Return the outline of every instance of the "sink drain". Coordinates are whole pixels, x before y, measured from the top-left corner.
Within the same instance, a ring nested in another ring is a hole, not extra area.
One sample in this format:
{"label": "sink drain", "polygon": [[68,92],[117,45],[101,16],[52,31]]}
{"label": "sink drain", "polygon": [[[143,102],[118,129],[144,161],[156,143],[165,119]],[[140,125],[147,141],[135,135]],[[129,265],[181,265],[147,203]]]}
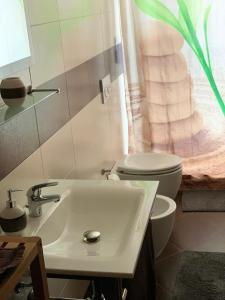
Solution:
{"label": "sink drain", "polygon": [[100,239],[101,233],[97,231],[90,230],[85,232],[84,231],[83,237],[83,241],[86,243],[94,243],[99,241]]}

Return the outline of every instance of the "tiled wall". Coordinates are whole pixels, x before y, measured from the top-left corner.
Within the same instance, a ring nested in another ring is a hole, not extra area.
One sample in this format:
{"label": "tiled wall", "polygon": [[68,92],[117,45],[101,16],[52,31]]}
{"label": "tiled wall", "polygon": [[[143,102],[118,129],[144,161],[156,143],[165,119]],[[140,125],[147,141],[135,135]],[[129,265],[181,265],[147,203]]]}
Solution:
{"label": "tiled wall", "polygon": [[[19,201],[23,206],[26,202],[25,192],[32,185],[53,178],[95,178],[100,177],[100,170],[111,162],[121,157],[123,151],[122,142],[120,103],[120,82],[123,78],[123,68],[121,58],[121,47],[118,26],[115,22],[114,0],[26,0],[30,21],[33,57],[33,63],[29,70],[25,70],[16,75],[20,76],[26,84],[31,84],[35,87],[60,88],[61,92],[59,95],[55,94],[41,101],[39,95],[35,95],[35,104],[26,110],[2,123],[0,118],[0,208],[3,207],[7,189],[11,187],[25,189],[18,197]],[[80,297],[87,284],[83,283],[61,281],[56,283],[52,280],[50,284],[52,293],[56,296],[64,290],[64,296],[73,297]],[[102,104],[98,85],[99,79],[109,73],[111,74],[112,82],[112,97],[106,104]]]}

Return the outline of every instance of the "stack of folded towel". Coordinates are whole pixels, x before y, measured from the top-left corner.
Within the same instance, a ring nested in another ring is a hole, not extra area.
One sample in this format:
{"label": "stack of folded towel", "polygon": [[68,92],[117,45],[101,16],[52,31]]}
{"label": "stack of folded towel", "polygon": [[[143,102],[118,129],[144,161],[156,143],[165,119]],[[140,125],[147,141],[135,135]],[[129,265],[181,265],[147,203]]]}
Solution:
{"label": "stack of folded towel", "polygon": [[3,243],[0,247],[0,279],[5,271],[9,269],[13,268],[19,265],[22,260],[25,248],[24,244],[22,243],[18,244],[18,246],[10,249],[11,248],[7,248],[7,243]]}

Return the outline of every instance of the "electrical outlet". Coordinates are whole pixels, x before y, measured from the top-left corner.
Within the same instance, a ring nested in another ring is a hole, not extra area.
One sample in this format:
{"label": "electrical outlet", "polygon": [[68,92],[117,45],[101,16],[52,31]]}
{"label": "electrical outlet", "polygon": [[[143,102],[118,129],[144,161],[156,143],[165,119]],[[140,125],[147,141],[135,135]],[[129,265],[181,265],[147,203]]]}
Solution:
{"label": "electrical outlet", "polygon": [[104,78],[100,80],[100,89],[102,97],[102,103],[104,104],[110,99],[112,90],[111,87],[111,78],[109,74],[108,75],[104,77]]}

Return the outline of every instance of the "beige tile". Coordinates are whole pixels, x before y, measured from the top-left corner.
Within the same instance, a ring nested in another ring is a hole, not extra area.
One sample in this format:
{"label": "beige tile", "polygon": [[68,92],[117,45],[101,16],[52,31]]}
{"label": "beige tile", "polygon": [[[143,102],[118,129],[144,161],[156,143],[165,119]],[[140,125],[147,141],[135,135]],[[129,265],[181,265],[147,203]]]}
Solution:
{"label": "beige tile", "polygon": [[83,50],[84,44],[82,34],[82,18],[77,18],[79,19],[71,19],[63,21],[60,23],[61,29],[63,46],[64,60],[65,67],[66,71],[70,70],[71,69],[85,61],[84,48]]}
{"label": "beige tile", "polygon": [[177,246],[186,250],[199,251],[214,251],[216,252],[225,251],[225,245],[223,235],[224,235],[225,217],[224,219],[225,213],[182,213],[177,216],[174,229],[171,237],[171,241],[177,245]]}
{"label": "beige tile", "polygon": [[98,15],[94,15],[94,16],[85,17],[84,20],[84,26],[82,31],[83,31],[85,42],[86,51],[87,56],[86,59],[89,59],[95,56],[103,51],[103,47],[102,32],[101,23],[100,19]]}
{"label": "beige tile", "polygon": [[115,45],[116,41],[116,29],[114,13],[110,12],[105,12],[101,17],[102,26],[103,34],[103,40],[104,50],[105,50]]}
{"label": "beige tile", "polygon": [[61,22],[61,28],[62,34],[63,46],[65,65],[66,70],[69,70],[79,65],[89,59],[95,56],[103,51],[103,45],[101,29],[101,22],[99,16],[88,16],[88,17],[66,20]]}
{"label": "beige tile", "polygon": [[100,14],[102,11],[102,0],[85,0],[81,1],[83,2],[83,12],[85,16],[89,15]]}
{"label": "beige tile", "polygon": [[55,134],[45,143],[41,146],[41,150],[43,162],[44,174],[46,178],[65,178],[71,172],[74,167],[74,150],[71,129],[71,125],[72,124],[68,123],[63,127]]}
{"label": "beige tile", "polygon": [[115,3],[119,1],[120,0],[102,0],[102,11],[103,13],[108,12],[112,12],[114,11],[114,7]]}
{"label": "beige tile", "polygon": [[62,279],[58,279],[48,278],[48,283],[49,293],[51,297],[58,297],[60,296],[68,281],[69,280]]}
{"label": "beige tile", "polygon": [[83,299],[87,290],[89,283],[89,281],[85,281],[81,280],[80,281],[74,280],[69,280],[66,285],[62,292],[61,291],[60,297],[72,298],[76,298]]}
{"label": "beige tile", "polygon": [[[224,212],[218,213],[213,213],[209,212],[205,213],[198,212],[194,213],[184,213],[180,210],[176,216],[176,220],[172,236],[162,259],[158,260],[156,264],[156,268],[157,280],[160,286],[159,293],[159,300],[167,299],[166,296],[165,291],[171,291],[175,280],[182,252],[181,249],[193,251],[216,252],[224,252],[225,250],[224,236],[225,214]],[[176,200],[180,202],[181,194],[179,194]]]}
{"label": "beige tile", "polygon": [[29,17],[31,26],[32,25],[41,24],[50,22],[58,20],[58,13],[57,0],[26,0],[25,3],[28,8]]}
{"label": "beige tile", "polygon": [[31,32],[33,44],[33,63],[31,66],[31,74],[34,87],[37,86],[63,73],[64,73],[64,67],[62,45],[60,27],[59,22],[56,22],[32,27]]}
{"label": "beige tile", "polygon": [[120,89],[119,80],[121,79],[117,79],[112,83],[111,87],[112,93],[111,98],[106,104],[109,116],[109,132],[111,148],[111,155],[114,161],[120,160],[123,154],[123,146],[122,125],[122,119],[120,101],[121,101],[120,96]]}
{"label": "beige tile", "polygon": [[58,0],[59,14],[61,20],[62,20],[81,17],[85,16],[89,16],[97,14],[100,14],[102,11],[102,1],[104,0],[68,0],[66,1],[62,0]]}
{"label": "beige tile", "polygon": [[182,253],[180,253],[169,257],[168,259],[164,260],[161,261],[156,264],[156,268],[157,282],[158,284],[169,291],[171,291],[172,290],[175,283],[177,273],[179,266]]}
{"label": "beige tile", "polygon": [[0,181],[0,208],[2,208],[6,199],[6,191],[11,188],[16,189],[21,189],[24,191],[19,193],[14,197],[19,201],[17,202],[23,206],[28,203],[27,202],[26,192],[31,186],[43,182],[44,180],[44,176],[43,172],[41,155],[40,150],[38,150],[35,152],[15,169],[6,177]]}
{"label": "beige tile", "polygon": [[84,3],[83,5],[84,0],[58,0],[58,7],[60,20],[61,20],[80,17],[84,15]]}
{"label": "beige tile", "polygon": [[176,254],[183,251],[182,250],[182,249],[177,246],[173,243],[169,241],[166,247],[162,253],[157,259],[158,262]]}
{"label": "beige tile", "polygon": [[74,139],[76,160],[76,173],[78,177],[83,178],[88,178],[100,175],[100,171],[105,165],[107,161],[112,161],[111,148],[111,140],[109,126],[109,119],[107,111],[107,107],[101,103],[101,98],[102,97],[98,96],[90,102],[79,114],[72,119],[73,139]]}
{"label": "beige tile", "polygon": [[156,300],[171,300],[170,292],[160,286],[157,287]]}

